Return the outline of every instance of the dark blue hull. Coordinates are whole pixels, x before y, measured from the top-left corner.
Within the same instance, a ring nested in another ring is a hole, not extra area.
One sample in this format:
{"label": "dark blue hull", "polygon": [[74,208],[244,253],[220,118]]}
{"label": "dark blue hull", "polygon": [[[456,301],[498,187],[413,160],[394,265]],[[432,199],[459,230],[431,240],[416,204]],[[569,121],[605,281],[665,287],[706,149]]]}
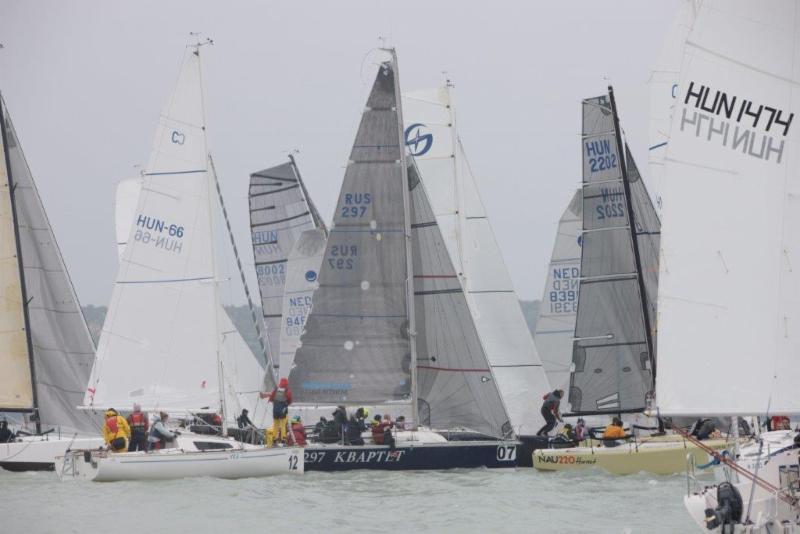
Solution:
{"label": "dark blue hull", "polygon": [[458,442],[423,444],[402,444],[391,450],[388,446],[370,445],[359,446],[310,444],[305,449],[305,470],[333,472],[360,469],[387,470],[436,470],[483,467],[492,468],[508,468],[517,466],[517,443],[511,442],[483,441],[485,442]]}

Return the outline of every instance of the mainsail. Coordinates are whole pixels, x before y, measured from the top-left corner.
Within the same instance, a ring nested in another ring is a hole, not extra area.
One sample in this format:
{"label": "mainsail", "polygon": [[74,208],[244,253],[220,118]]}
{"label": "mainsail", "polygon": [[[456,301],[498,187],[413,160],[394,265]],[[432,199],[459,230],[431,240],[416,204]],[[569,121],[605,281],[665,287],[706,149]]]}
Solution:
{"label": "mainsail", "polygon": [[800,353],[800,232],[800,129],[796,119],[800,113],[800,11],[797,2],[787,0],[764,3],[704,1],[684,43],[675,110],[673,114],[662,189],[664,226],[658,300],[659,324],[659,365],[657,377],[657,404],[664,414],[762,415],[799,413]]}
{"label": "mainsail", "polygon": [[348,163],[319,274],[319,284],[290,377],[290,382],[298,401],[314,403],[375,404],[395,401],[412,402],[413,349],[410,332],[408,244],[407,240],[408,184],[400,138],[400,113],[396,64],[394,60],[380,65],[364,111]]}
{"label": "mainsail", "polygon": [[554,245],[536,327],[535,342],[550,384],[555,388],[565,388],[569,385],[572,357],[572,349],[578,305],[578,296],[580,280],[580,273],[582,230],[582,193],[579,189],[573,196],[559,221]]}
{"label": "mainsail", "polygon": [[304,231],[316,228],[324,228],[324,224],[308,195],[292,155],[289,162],[254,173],[250,175],[249,199],[252,241],[255,264],[261,299],[269,356],[281,377],[287,377],[290,369],[280,370],[280,340],[283,321],[283,299],[286,282],[288,257],[295,243]]}
{"label": "mainsail", "polygon": [[415,160],[439,228],[462,287],[480,340],[514,429],[519,434],[534,434],[542,424],[537,399],[550,388],[492,229],[457,131],[450,84],[436,89],[406,93],[403,97],[405,116],[405,143]]}
{"label": "mainsail", "polygon": [[149,161],[144,173],[142,186],[126,246],[123,253],[98,349],[98,354],[84,401],[84,405],[123,408],[137,402],[146,410],[213,411],[234,412],[238,407],[227,406],[239,391],[230,376],[237,363],[226,358],[227,348],[234,350],[238,344],[225,327],[231,324],[220,307],[215,259],[212,206],[218,198],[207,154],[199,46],[187,47],[177,84],[161,115]]}
{"label": "mainsail", "polygon": [[119,260],[122,259],[127,242],[131,232],[131,227],[134,222],[134,217],[138,203],[142,187],[143,181],[143,177],[136,177],[122,180],[117,184],[115,208],[115,225],[117,241],[117,248]]}
{"label": "mainsail", "polygon": [[481,342],[462,287],[451,260],[424,187],[412,162],[408,171],[411,194],[411,218],[417,360],[417,368],[420,423],[433,428],[449,428],[464,427],[499,437],[512,435],[513,431]]}
{"label": "mainsail", "polygon": [[[11,393],[12,401],[19,409],[34,408],[38,411],[39,426],[94,432],[98,429],[90,414],[74,409],[80,402],[95,355],[94,345],[54,235],[4,102],[0,99],[1,114],[0,127],[3,131],[4,165],[7,187],[2,201],[3,249],[3,336],[10,336],[1,360],[14,362],[8,367],[3,363],[2,384],[8,377],[21,380],[7,389],[0,387],[1,395]],[[15,245],[13,230],[7,227],[9,200],[15,211],[17,249],[9,255],[6,247]],[[27,332],[17,330],[9,335],[6,327],[26,326],[19,322],[20,314],[27,312]],[[11,275],[12,264],[17,270],[17,276]],[[18,358],[30,359],[31,363],[27,365]],[[2,410],[14,406],[3,403]],[[29,374],[22,376],[18,373],[24,370]],[[22,265],[22,277],[18,272]]]}
{"label": "mainsail", "polygon": [[644,411],[653,394],[655,314],[655,295],[657,280],[659,223],[643,182],[628,150],[624,147],[625,159],[620,158],[623,144],[612,92],[609,87],[609,95],[583,100],[583,223],[580,289],[573,352],[573,372],[570,385],[569,399],[573,413],[615,413]]}

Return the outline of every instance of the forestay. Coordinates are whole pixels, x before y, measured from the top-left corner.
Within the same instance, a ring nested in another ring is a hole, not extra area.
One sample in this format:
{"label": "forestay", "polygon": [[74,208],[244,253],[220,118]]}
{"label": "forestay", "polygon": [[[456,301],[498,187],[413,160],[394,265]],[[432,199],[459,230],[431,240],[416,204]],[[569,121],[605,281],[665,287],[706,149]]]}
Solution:
{"label": "forestay", "polygon": [[582,218],[582,201],[581,190],[577,190],[573,196],[559,221],[545,287],[540,306],[538,319],[536,323],[535,342],[550,384],[555,388],[567,389],[570,379],[573,339],[577,314],[580,277]]}
{"label": "forestay", "polygon": [[412,254],[413,262],[418,384],[420,423],[433,428],[445,429],[464,427],[498,437],[511,436],[513,431],[482,346],[461,285],[450,258],[424,187],[412,162],[408,169],[411,204]]}
{"label": "forestay", "polygon": [[208,172],[199,54],[197,47],[187,47],[178,82],[161,115],[129,238],[120,265],[99,344],[97,359],[84,401],[84,405],[123,408],[137,401],[146,410],[160,409],[217,411],[221,408],[218,357],[219,343],[209,194],[213,192]]}
{"label": "forestay", "polygon": [[[655,213],[640,226],[639,215],[646,209],[652,210],[644,185],[631,158],[627,156],[629,181],[633,203],[647,202],[634,208],[634,231],[630,226],[628,203],[613,114],[608,96],[583,100],[583,124],[582,143],[583,165],[583,227],[580,289],[573,350],[573,368],[569,396],[572,413],[614,413],[644,410],[653,390],[653,357],[649,351],[648,328],[641,290],[655,280],[655,272],[643,278],[640,285],[638,263],[642,264],[642,270],[655,268],[652,251],[657,251],[657,229],[651,226]],[[636,259],[633,240],[635,234],[640,250],[644,240],[649,260]],[[653,286],[646,294],[656,291]]]}
{"label": "forestay", "polygon": [[411,401],[412,348],[410,343],[407,295],[408,274],[406,232],[407,181],[400,144],[399,96],[396,91],[394,61],[380,65],[358,129],[336,208],[319,275],[319,288],[314,295],[313,308],[308,317],[290,379],[297,401],[301,402],[378,404],[389,401]]}
{"label": "forestay", "polygon": [[[258,280],[270,359],[279,367],[279,359],[283,301],[288,257],[295,243],[304,231],[324,226],[315,207],[308,198],[293,158],[289,162],[254,173],[250,175],[249,201],[252,241],[256,272]],[[278,367],[278,374],[282,377],[288,376],[289,369],[283,370]]]}
{"label": "forestay", "polygon": [[482,345],[515,431],[519,434],[533,434],[543,424],[537,400],[550,388],[492,229],[478,191],[477,185],[458,136],[450,86],[408,93],[403,96],[405,123],[405,144],[414,157],[444,241],[467,297],[467,302]]}
{"label": "forestay", "polygon": [[138,177],[121,180],[117,185],[116,191],[115,214],[115,223],[117,242],[117,248],[119,260],[122,259],[128,238],[131,232],[131,226],[134,222],[134,215],[135,215],[143,182],[143,177]]}
{"label": "forestay", "polygon": [[288,257],[282,313],[283,318],[280,335],[280,367],[283,371],[284,376],[288,376],[294,364],[295,354],[300,345],[300,339],[313,303],[313,295],[318,286],[318,278],[327,240],[327,232],[321,228],[303,231]]}
{"label": "forestay", "polygon": [[[97,429],[89,413],[79,412],[75,407],[80,403],[95,355],[95,348],[54,235],[4,102],[2,102],[5,146],[11,179],[3,182],[14,186],[13,202],[16,208],[21,259],[24,271],[24,280],[35,375],[36,397],[41,425],[45,429],[54,427],[95,433]],[[21,336],[16,336],[8,346],[16,356]],[[22,380],[25,390],[19,401],[27,402],[29,376]],[[27,350],[24,331],[21,337],[23,351]],[[17,293],[20,286],[14,287],[12,277],[10,289]],[[3,244],[7,236],[13,241],[13,233],[3,237]],[[22,301],[18,299],[17,304],[20,311]],[[12,261],[18,270],[17,258]]]}
{"label": "forestay", "polygon": [[797,123],[800,106],[800,10],[794,0],[770,2],[704,1],[684,45],[676,109],[673,115],[662,191],[664,229],[659,294],[659,366],[657,378],[657,401],[662,414],[764,415],[800,413],[800,364],[800,269],[800,129]]}

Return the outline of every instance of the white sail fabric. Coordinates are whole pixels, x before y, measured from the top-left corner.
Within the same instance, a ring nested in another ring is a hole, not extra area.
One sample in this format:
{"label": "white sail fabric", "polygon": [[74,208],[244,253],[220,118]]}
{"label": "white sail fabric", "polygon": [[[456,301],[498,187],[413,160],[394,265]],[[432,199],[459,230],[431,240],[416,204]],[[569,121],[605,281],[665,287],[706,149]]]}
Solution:
{"label": "white sail fabric", "polygon": [[337,403],[380,404],[393,401],[410,402],[412,393],[411,372],[413,358],[409,334],[407,234],[405,213],[408,193],[399,134],[399,95],[395,92],[395,62],[386,62],[380,66],[358,129],[343,182],[319,275],[319,289],[315,292],[313,304],[290,377],[290,384],[298,401],[316,403]]}
{"label": "white sail fabric", "polygon": [[115,216],[118,258],[121,260],[128,240],[136,211],[143,182],[142,176],[123,180],[118,183],[116,191]]}
{"label": "white sail fabric", "polygon": [[549,381],[553,388],[567,389],[570,379],[573,340],[577,312],[580,277],[582,218],[582,199],[581,190],[577,190],[573,196],[559,221],[558,227],[535,331],[535,343],[540,356]]}
{"label": "white sail fabric", "polygon": [[65,430],[96,432],[97,426],[91,414],[76,410],[82,397],[95,355],[95,348],[49,221],[4,103],[2,109],[6,131],[6,147],[13,184],[22,260],[35,376],[36,397],[40,421],[43,429],[59,427]]}
{"label": "white sail fabric", "polygon": [[0,344],[3,348],[0,358],[0,410],[34,410],[34,394],[25,321],[24,303],[13,203],[13,186],[7,168],[7,154],[6,138],[10,128],[5,127],[5,121],[9,119],[6,114],[5,104],[0,100],[1,111],[0,142],[0,206]]}
{"label": "white sail fabric", "polygon": [[649,141],[648,164],[649,176],[646,180],[653,195],[657,212],[661,209],[661,190],[664,172],[664,158],[666,153],[672,116],[678,94],[678,79],[683,53],[683,44],[694,20],[699,0],[683,0],[678,14],[673,23],[667,39],[663,45],[654,68],[648,81],[649,95]]}
{"label": "white sail fabric", "polygon": [[755,2],[737,1],[704,1],[685,43],[679,81],[677,105],[672,120],[663,186],[663,229],[659,295],[659,359],[657,377],[657,402],[662,414],[759,415],[800,413],[800,269],[800,123],[800,5],[794,0]]}
{"label": "white sail fabric", "polygon": [[318,286],[318,278],[326,244],[327,236],[326,231],[321,229],[305,230],[300,236],[289,255],[286,270],[286,281],[283,299],[282,317],[283,317],[280,335],[280,363],[281,377],[288,377],[294,363],[295,354],[300,345],[300,338],[304,330],[307,318],[312,308],[312,301],[314,292]]}
{"label": "white sail fabric", "polygon": [[441,429],[464,427],[497,437],[507,437],[513,434],[500,394],[467,304],[463,289],[459,281],[426,194],[412,161],[408,172],[411,195],[411,220],[416,334],[419,419],[420,424]]}
{"label": "white sail fabric", "polygon": [[84,405],[123,408],[137,402],[145,409],[217,411],[221,408],[218,357],[218,304],[216,296],[209,194],[213,191],[208,172],[199,55],[196,47],[187,47],[178,82],[161,115],[129,238],[121,262],[98,348],[98,353]]}
{"label": "white sail fabric", "polygon": [[283,301],[288,257],[296,241],[304,231],[324,226],[313,205],[309,200],[293,158],[289,162],[251,174],[249,192],[249,201],[253,252],[262,305],[262,310],[270,358],[277,367],[278,374],[284,378],[289,373],[280,369],[280,345]]}
{"label": "white sail fabric", "polygon": [[436,89],[407,93],[403,97],[406,147],[415,159],[448,251],[466,294],[470,311],[515,432],[522,435],[534,434],[543,423],[539,410],[541,397],[550,387],[520,307],[512,283],[478,192],[477,185],[458,136],[449,86]]}

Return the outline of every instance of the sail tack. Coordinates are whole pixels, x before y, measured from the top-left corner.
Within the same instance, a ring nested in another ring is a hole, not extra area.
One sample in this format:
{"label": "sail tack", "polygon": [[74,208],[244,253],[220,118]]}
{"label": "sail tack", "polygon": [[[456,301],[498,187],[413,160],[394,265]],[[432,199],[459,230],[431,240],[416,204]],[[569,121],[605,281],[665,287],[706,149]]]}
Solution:
{"label": "sail tack", "polygon": [[435,89],[406,93],[403,97],[406,147],[414,157],[441,234],[465,294],[471,316],[476,326],[479,337],[515,432],[522,435],[535,433],[542,423],[536,400],[550,388],[492,229],[478,191],[477,185],[458,135],[450,87],[446,86]]}
{"label": "sail tack", "polygon": [[319,274],[319,288],[314,295],[313,309],[308,317],[290,379],[297,400],[305,402],[348,403],[377,403],[411,400],[412,352],[409,331],[407,293],[408,276],[405,209],[407,186],[402,160],[399,131],[399,96],[396,92],[394,61],[380,65],[367,102],[350,156]]}
{"label": "sail tack", "polygon": [[24,274],[31,342],[36,379],[36,388],[40,422],[44,429],[55,427],[89,432],[97,430],[90,414],[77,411],[75,407],[80,403],[95,355],[94,345],[41,200],[4,103],[2,108],[7,154],[15,190],[14,194],[19,232],[19,242]]}
{"label": "sail tack", "polygon": [[572,357],[572,349],[578,305],[580,274],[582,230],[582,193],[579,189],[573,196],[559,221],[557,232],[535,331],[535,342],[549,381],[554,388],[568,389]]}
{"label": "sail tack", "polygon": [[314,206],[309,200],[293,158],[289,162],[254,173],[250,176],[249,200],[252,241],[256,271],[260,293],[269,354],[281,377],[287,377],[290,369],[280,369],[280,343],[283,320],[283,299],[286,282],[288,257],[294,245],[304,231],[324,226]]}
{"label": "sail tack", "polygon": [[787,0],[763,3],[707,1],[702,4],[685,41],[662,186],[663,213],[662,259],[659,286],[659,365],[657,377],[657,403],[664,414],[764,415],[800,413],[798,354],[800,350],[800,233],[796,232],[800,222],[800,94],[800,10],[796,2]]}
{"label": "sail tack", "polygon": [[[653,390],[653,362],[654,355],[650,354],[649,328],[641,288],[647,286],[639,281],[640,274],[633,239],[647,241],[649,251],[658,250],[657,243],[648,241],[657,235],[655,227],[635,225],[632,229],[628,202],[612,109],[607,95],[583,100],[583,127],[582,142],[583,164],[583,225],[580,291],[573,349],[573,368],[569,396],[572,411],[576,413],[613,413],[644,410]],[[628,177],[631,188],[632,202],[646,200],[646,205],[635,207],[633,220],[639,222],[639,212],[645,209],[653,210],[643,183],[630,157],[625,154],[630,167]],[[633,187],[634,182],[641,186],[641,192]],[[655,279],[654,271],[645,281]],[[649,271],[656,265],[646,264]],[[654,211],[651,218],[657,223]]]}

